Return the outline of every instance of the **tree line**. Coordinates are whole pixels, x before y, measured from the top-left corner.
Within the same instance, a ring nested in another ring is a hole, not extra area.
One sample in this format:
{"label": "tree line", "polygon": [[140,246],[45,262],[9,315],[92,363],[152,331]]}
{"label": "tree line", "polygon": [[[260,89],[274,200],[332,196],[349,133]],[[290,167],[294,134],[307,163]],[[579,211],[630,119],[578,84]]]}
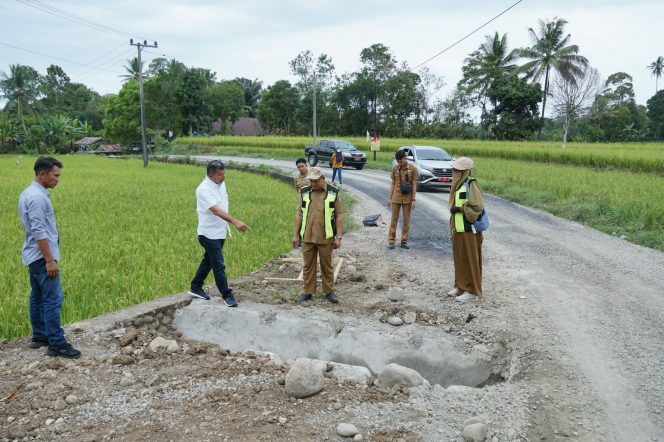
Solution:
{"label": "tree line", "polygon": [[131,145],[140,141],[138,72],[143,71],[147,128],[153,140],[161,140],[168,131],[179,136],[209,134],[214,121],[219,121],[221,134],[227,131],[227,122],[236,122],[241,116],[256,117],[271,134],[310,135],[312,131],[312,110],[316,107],[318,133],[322,135],[364,135],[367,131],[390,137],[474,138],[508,140],[534,139],[568,141],[643,141],[664,139],[664,92],[658,90],[658,81],[664,71],[664,58],[660,56],[646,67],[655,79],[655,94],[641,106],[634,99],[633,78],[625,72],[616,72],[603,79],[565,31],[565,19],[555,18],[528,29],[531,45],[524,48],[509,48],[507,33],[487,35],[478,48],[466,57],[461,67],[462,78],[445,97],[440,95],[446,80],[425,67],[415,71],[394,56],[388,46],[377,43],[360,51],[357,71],[337,74],[331,57],[305,50],[288,63],[294,81],[283,79],[265,87],[259,79],[238,78],[220,81],[210,69],[190,67],[175,59],[156,58],[146,67],[139,67],[137,58],[128,61],[124,83],[118,94],[101,96],[81,83],[73,83],[61,67],[52,64],[43,76],[30,66],[10,65],[8,73],[0,72],[0,92],[6,103],[0,114],[0,151],[66,149],[76,137],[92,134],[103,135],[106,140]]}

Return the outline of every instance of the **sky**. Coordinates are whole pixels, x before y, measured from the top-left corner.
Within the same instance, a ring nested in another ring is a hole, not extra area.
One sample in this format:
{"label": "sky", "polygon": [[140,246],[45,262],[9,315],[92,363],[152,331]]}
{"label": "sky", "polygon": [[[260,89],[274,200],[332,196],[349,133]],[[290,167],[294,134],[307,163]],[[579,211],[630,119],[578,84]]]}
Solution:
{"label": "sky", "polygon": [[[217,73],[217,80],[239,77],[258,78],[266,86],[282,79],[294,80],[287,63],[302,51],[310,50],[316,55],[324,53],[331,57],[338,75],[359,69],[359,51],[375,43],[387,45],[397,60],[414,67],[441,51],[514,4],[517,0],[476,0],[472,1],[426,0],[395,1],[389,0],[274,0],[198,1],[150,0],[134,1],[62,0],[0,0],[0,70],[7,72],[10,64],[28,64],[43,74],[51,63],[61,66],[73,81],[81,82],[102,94],[117,93],[122,85],[121,75],[128,59],[136,56],[136,48],[129,45],[129,39],[159,43],[157,49],[146,49],[142,55],[147,62],[156,57],[176,58],[187,65],[208,68]],[[632,0],[522,0],[519,4],[465,40],[426,64],[431,71],[444,77],[446,85],[439,94],[448,95],[459,80],[464,59],[484,41],[484,35],[507,32],[509,48],[530,46],[528,28],[538,29],[538,20],[550,20],[557,17],[567,20],[566,31],[571,34],[571,41],[604,78],[622,70],[633,77],[637,104],[644,104],[655,92],[655,80],[646,67],[664,52],[664,38],[660,35],[664,18],[664,1]],[[82,18],[112,29],[99,30],[80,24]],[[52,7],[72,15],[69,21]]]}

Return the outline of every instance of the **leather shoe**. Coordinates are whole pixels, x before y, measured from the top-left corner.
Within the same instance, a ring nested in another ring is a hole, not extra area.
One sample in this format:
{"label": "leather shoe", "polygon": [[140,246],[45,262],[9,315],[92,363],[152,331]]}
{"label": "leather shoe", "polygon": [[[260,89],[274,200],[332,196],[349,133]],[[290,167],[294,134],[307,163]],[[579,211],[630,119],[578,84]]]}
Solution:
{"label": "leather shoe", "polygon": [[331,292],[326,295],[326,299],[330,302],[335,304],[338,303],[338,300],[335,292]]}
{"label": "leather shoe", "polygon": [[312,299],[312,295],[310,294],[302,293],[297,300],[297,302],[304,302],[309,301]]}

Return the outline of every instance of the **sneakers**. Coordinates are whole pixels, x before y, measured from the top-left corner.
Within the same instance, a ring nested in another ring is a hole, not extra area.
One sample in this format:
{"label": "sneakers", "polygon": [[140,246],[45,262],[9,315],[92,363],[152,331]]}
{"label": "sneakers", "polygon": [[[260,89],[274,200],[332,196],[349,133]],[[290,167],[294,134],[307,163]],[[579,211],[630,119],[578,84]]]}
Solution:
{"label": "sneakers", "polygon": [[395,245],[394,243],[390,243],[388,246],[389,251],[390,250],[394,250],[395,249]]}
{"label": "sneakers", "polygon": [[302,293],[298,298],[296,302],[304,302],[309,301],[311,300],[313,296],[310,294]]}
{"label": "sneakers", "polygon": [[410,248],[406,242],[402,242],[401,244],[401,248],[404,249],[410,249]]}
{"label": "sneakers", "polygon": [[34,338],[34,336],[29,344],[29,347],[33,349],[37,349],[39,348],[48,346],[48,339],[46,338]]}
{"label": "sneakers", "polygon": [[479,299],[479,297],[471,293],[467,292],[466,292],[461,295],[456,297],[455,300],[461,302],[477,302]]}
{"label": "sneakers", "polygon": [[233,295],[234,294],[228,294],[223,296],[224,304],[228,307],[236,307],[239,305],[238,304]]}
{"label": "sneakers", "polygon": [[205,292],[202,288],[195,289],[191,288],[188,292],[188,294],[194,297],[207,300],[211,300],[209,294]]}
{"label": "sneakers", "polygon": [[457,288],[455,288],[447,292],[447,296],[453,297],[461,295],[463,292]]}
{"label": "sneakers", "polygon": [[68,343],[60,346],[49,346],[46,355],[54,357],[62,357],[71,359],[75,359],[81,357],[81,352],[75,349]]}
{"label": "sneakers", "polygon": [[326,295],[326,299],[331,303],[335,304],[338,303],[338,300],[335,292],[331,292]]}

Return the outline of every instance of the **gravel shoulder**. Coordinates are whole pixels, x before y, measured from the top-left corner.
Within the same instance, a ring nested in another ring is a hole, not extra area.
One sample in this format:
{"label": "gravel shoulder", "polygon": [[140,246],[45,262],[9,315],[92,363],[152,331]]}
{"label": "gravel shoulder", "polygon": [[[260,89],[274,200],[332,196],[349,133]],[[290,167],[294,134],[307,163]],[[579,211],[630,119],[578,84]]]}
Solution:
{"label": "gravel shoulder", "polygon": [[[233,353],[218,345],[188,340],[171,327],[173,307],[155,314],[129,315],[104,332],[85,324],[68,328],[70,338],[85,354],[79,361],[46,358],[41,350],[28,350],[26,338],[0,344],[0,439],[38,438],[44,440],[345,440],[334,431],[340,422],[354,423],[367,441],[462,441],[463,422],[470,417],[479,417],[487,424],[489,441],[564,440],[603,441],[664,441],[664,355],[663,254],[494,197],[486,197],[492,223],[484,243],[484,301],[473,305],[460,304],[444,295],[453,283],[446,205],[447,192],[420,192],[412,227],[411,250],[386,250],[387,227],[359,228],[346,234],[338,254],[349,258],[338,283],[339,304],[333,306],[320,297],[306,307],[292,304],[300,289],[296,286],[265,283],[267,276],[295,277],[300,267],[275,259],[262,269],[232,281],[241,304],[261,303],[276,306],[284,312],[372,325],[389,333],[388,317],[416,313],[416,322],[394,328],[394,333],[416,341],[421,335],[455,340],[460,353],[489,349],[496,372],[489,382],[476,388],[431,386],[379,388],[375,385],[348,384],[326,375],[323,391],[306,399],[289,398],[281,384],[290,364],[250,350]],[[359,226],[364,215],[380,213],[387,219],[387,173],[344,170],[346,186],[359,200],[353,215]],[[177,349],[152,351],[148,345],[158,336],[177,342]],[[405,299],[397,303],[388,300],[389,288],[402,287]],[[272,165],[292,169],[288,162],[266,161]],[[136,335],[128,342],[122,342],[133,328]],[[209,302],[221,303],[217,295]]]}

